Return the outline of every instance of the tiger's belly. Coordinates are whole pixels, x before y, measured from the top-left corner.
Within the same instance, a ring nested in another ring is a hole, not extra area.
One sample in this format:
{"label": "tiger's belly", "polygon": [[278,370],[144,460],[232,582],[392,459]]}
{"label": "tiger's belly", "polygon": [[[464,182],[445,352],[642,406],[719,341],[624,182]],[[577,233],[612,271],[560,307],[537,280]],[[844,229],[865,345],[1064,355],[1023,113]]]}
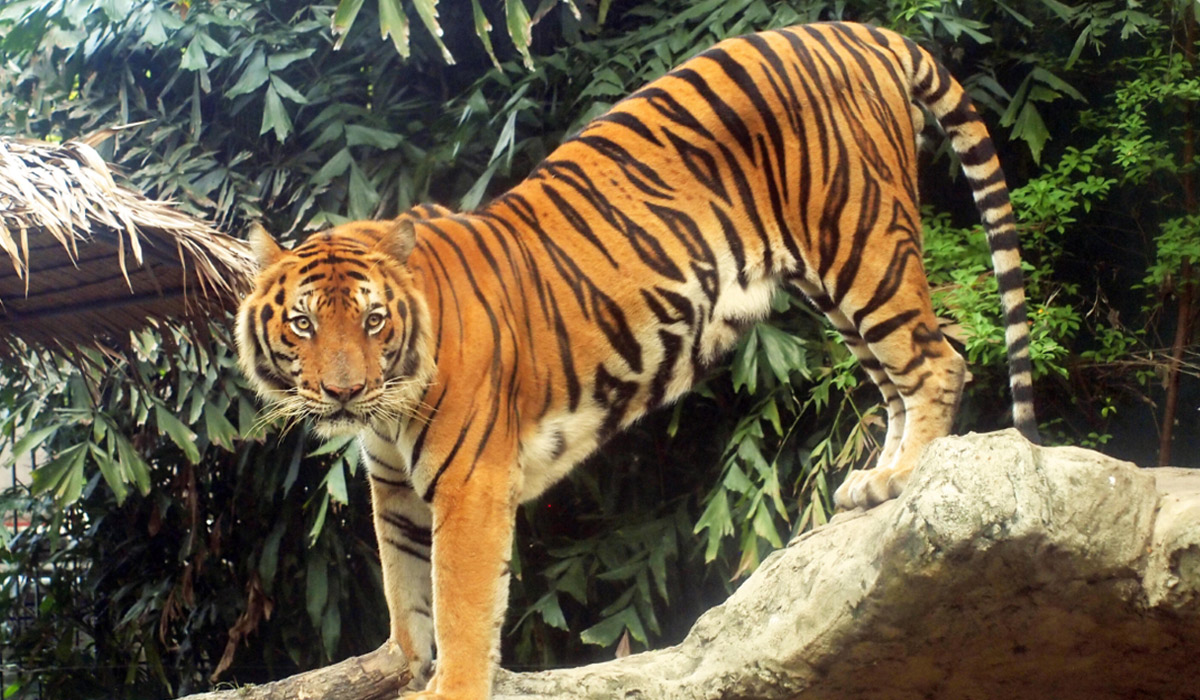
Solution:
{"label": "tiger's belly", "polygon": [[[648,361],[640,374],[630,373],[623,361],[615,357],[604,363],[605,371],[622,381],[635,383],[640,387],[618,422],[618,432],[642,417],[651,408],[672,403],[690,390],[697,379],[698,368],[688,358],[694,357],[702,367],[715,364],[723,354],[732,349],[745,328],[768,314],[772,298],[778,283],[773,277],[763,277],[743,284],[727,285],[708,309],[704,303],[697,304],[700,327],[676,327],[682,324],[660,325],[642,329],[637,338]],[[606,407],[585,401],[576,411],[563,410],[542,418],[534,429],[521,440],[519,463],[523,479],[519,497],[522,502],[535,498],[559,480],[600,446],[608,411]],[[647,406],[650,387],[664,362],[671,362],[669,379],[663,384],[663,392],[658,404]],[[655,346],[667,332],[680,339],[682,351],[671,356]],[[594,384],[588,381],[581,393],[585,396],[593,396]]]}
{"label": "tiger's belly", "polygon": [[591,454],[599,445],[600,428],[605,416],[604,411],[598,408],[582,408],[574,412],[563,412],[543,418],[532,432],[522,440],[518,459],[522,480],[519,499],[522,503],[537,497],[568,473],[570,469]]}

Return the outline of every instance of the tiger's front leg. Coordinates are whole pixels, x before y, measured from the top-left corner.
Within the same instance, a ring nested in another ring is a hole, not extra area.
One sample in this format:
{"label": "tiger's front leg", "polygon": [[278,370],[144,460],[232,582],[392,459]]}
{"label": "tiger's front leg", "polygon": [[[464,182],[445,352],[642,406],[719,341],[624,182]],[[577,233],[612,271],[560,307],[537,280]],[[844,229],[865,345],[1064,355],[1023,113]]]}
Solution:
{"label": "tiger's front leg", "polygon": [[398,645],[406,658],[415,683],[418,687],[428,681],[432,673],[434,636],[430,562],[432,512],[408,483],[403,471],[388,464],[369,451],[366,455],[370,478],[374,523],[380,556],[385,594],[390,620],[389,643]]}
{"label": "tiger's front leg", "polygon": [[519,484],[515,451],[485,451],[476,459],[452,463],[440,473],[432,499],[433,523],[432,575],[435,633],[438,656],[435,674],[427,689],[411,697],[427,700],[483,700],[490,697],[493,678],[499,663],[500,635],[508,600],[509,568]]}

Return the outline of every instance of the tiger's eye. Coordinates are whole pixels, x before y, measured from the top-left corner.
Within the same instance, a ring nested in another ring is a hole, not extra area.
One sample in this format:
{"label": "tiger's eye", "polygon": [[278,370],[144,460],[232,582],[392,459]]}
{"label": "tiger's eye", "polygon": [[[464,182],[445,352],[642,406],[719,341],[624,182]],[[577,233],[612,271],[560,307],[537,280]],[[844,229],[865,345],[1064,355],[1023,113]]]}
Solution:
{"label": "tiger's eye", "polygon": [[387,315],[379,311],[372,311],[367,317],[365,324],[366,329],[370,332],[374,333],[381,329],[387,319]]}
{"label": "tiger's eye", "polygon": [[295,333],[302,336],[306,336],[310,335],[313,329],[313,323],[307,316],[296,316],[290,322],[290,326]]}

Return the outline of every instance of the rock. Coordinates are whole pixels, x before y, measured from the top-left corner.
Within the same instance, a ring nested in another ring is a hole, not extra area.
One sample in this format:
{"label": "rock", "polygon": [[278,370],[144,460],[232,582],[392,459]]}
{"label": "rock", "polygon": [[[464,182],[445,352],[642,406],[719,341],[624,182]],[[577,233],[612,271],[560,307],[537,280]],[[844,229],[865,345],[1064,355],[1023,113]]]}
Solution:
{"label": "rock", "polygon": [[841,514],[826,526],[800,536],[767,559],[727,602],[705,613],[680,645],[581,668],[522,674],[502,673],[495,688],[496,698],[642,698],[656,700],[714,698],[870,698],[874,700],[941,698],[1200,698],[1200,470],[1145,469],[1076,447],[1034,447],[1011,431],[946,438],[931,444],[902,497],[868,511]]}

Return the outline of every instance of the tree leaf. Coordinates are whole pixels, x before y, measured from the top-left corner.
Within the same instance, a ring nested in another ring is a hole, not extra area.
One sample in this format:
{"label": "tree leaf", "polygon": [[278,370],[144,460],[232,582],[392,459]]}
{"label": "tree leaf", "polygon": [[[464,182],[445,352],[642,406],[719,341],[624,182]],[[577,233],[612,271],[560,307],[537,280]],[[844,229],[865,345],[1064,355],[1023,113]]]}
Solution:
{"label": "tree leaf", "polygon": [[162,404],[156,404],[155,409],[156,423],[160,431],[166,433],[170,438],[184,453],[190,463],[197,464],[200,459],[200,453],[195,443],[196,435],[175,416],[170,413]]}
{"label": "tree leaf", "polygon": [[443,31],[438,21],[437,0],[412,0],[415,10],[442,53],[443,58],[447,64],[452,65],[456,62],[454,58],[442,41]]}
{"label": "tree leaf", "polygon": [[347,34],[362,6],[364,0],[340,0],[331,20],[330,30],[337,37],[333,50],[340,50]]}
{"label": "tree leaf", "polygon": [[346,482],[344,466],[343,460],[338,460],[331,467],[328,473],[326,483],[326,487],[331,497],[341,504],[349,504],[349,499]]}
{"label": "tree leaf", "polygon": [[506,18],[508,30],[515,47],[521,55],[523,64],[527,70],[533,70],[534,67],[529,49],[531,42],[531,33],[532,21],[522,0],[505,0]]}
{"label": "tree leaf", "polygon": [[344,127],[347,146],[367,145],[380,150],[389,150],[394,149],[402,143],[404,139],[401,135],[379,129],[352,124],[348,124]]}
{"label": "tree leaf", "polygon": [[206,59],[204,50],[201,45],[200,34],[193,37],[183,55],[181,60],[180,67],[185,70],[196,71],[208,69],[208,63]]}
{"label": "tree leaf", "polygon": [[287,52],[275,53],[268,57],[267,62],[267,67],[270,72],[280,71],[297,61],[305,59],[312,55],[316,50],[312,48]]}
{"label": "tree leaf", "polygon": [[237,82],[224,95],[228,98],[233,98],[243,94],[247,94],[256,90],[266,83],[270,76],[264,54],[259,50],[252,55]]}
{"label": "tree leaf", "polygon": [[[409,26],[408,19],[399,0],[378,0],[380,31],[381,29],[381,38],[386,39],[390,37],[397,52],[401,57],[406,59],[410,56],[409,33]],[[478,0],[473,0],[476,4]]]}
{"label": "tree leaf", "polygon": [[493,27],[491,25],[478,0],[472,0],[473,16],[476,33],[482,44],[494,67],[499,70],[501,67],[494,52],[490,36]]}
{"label": "tree leaf", "polygon": [[89,447],[92,458],[96,462],[105,481],[113,492],[118,505],[123,504],[128,492],[121,470],[117,462],[107,453],[99,448],[96,444],[92,443]]}
{"label": "tree leaf", "polygon": [[63,424],[55,424],[26,433],[16,444],[13,448],[11,460],[14,462],[50,439],[58,430]]}
{"label": "tree leaf", "polygon": [[307,98],[288,84],[277,75],[271,74],[271,86],[278,92],[281,97],[288,99],[298,104],[307,105],[309,102]]}
{"label": "tree leaf", "polygon": [[263,134],[273,130],[278,141],[283,142],[293,129],[292,123],[278,93],[273,86],[269,86],[265,95],[263,117],[259,135]]}

